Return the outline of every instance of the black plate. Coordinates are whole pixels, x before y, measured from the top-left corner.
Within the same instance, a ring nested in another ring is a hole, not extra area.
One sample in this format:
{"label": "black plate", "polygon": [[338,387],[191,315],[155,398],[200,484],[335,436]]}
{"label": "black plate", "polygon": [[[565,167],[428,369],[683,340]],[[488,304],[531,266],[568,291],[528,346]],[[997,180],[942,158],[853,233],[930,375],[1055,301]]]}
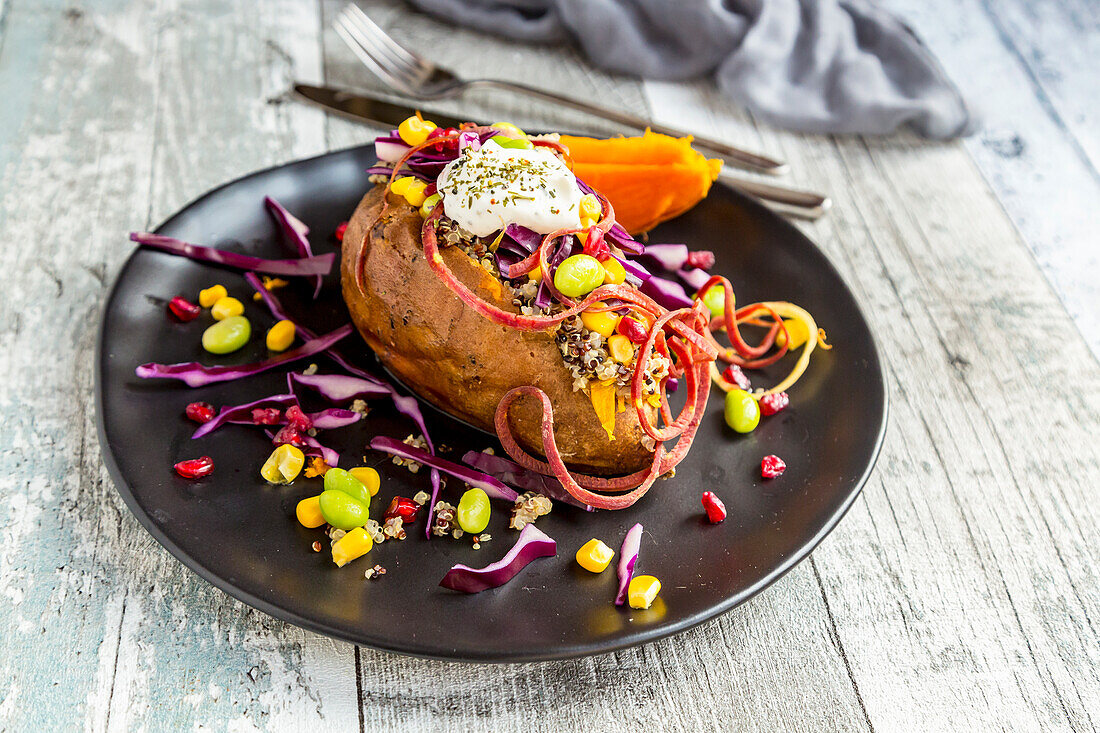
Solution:
{"label": "black plate", "polygon": [[[182,408],[193,399],[231,405],[286,390],[280,372],[194,390],[174,382],[137,379],[133,368],[142,362],[216,361],[200,351],[199,338],[210,316],[183,325],[166,318],[164,300],[220,282],[243,300],[258,333],[246,349],[220,362],[243,363],[264,357],[262,333],[271,321],[238,274],[152,251],[137,250],[121,270],[104,311],[99,343],[96,392],[99,429],[105,462],[123,498],[145,528],[186,566],[223,591],[269,614],[309,629],[367,646],[420,656],[479,661],[541,660],[611,651],[681,631],[741,604],[803,559],[836,524],[867,479],[884,437],[886,394],[880,362],[868,325],[843,280],[821,252],[792,225],[725,187],[715,186],[709,197],[688,214],[654,231],[653,241],[680,241],[716,251],[719,271],[733,280],[739,301],[792,300],[812,311],[837,348],[816,354],[807,374],[793,390],[793,405],[744,437],[725,428],[717,389],[692,452],[672,480],[661,481],[638,505],[625,511],[588,514],[560,505],[538,525],[558,542],[558,557],[535,561],[507,586],[467,597],[438,587],[437,582],[456,561],[479,566],[501,558],[517,534],[507,528],[507,507],[497,507],[488,530],[494,538],[475,552],[466,538],[424,540],[420,522],[405,542],[387,542],[343,570],[310,546],[323,532],[304,529],[294,519],[295,503],[318,491],[319,479],[301,480],[288,487],[268,487],[257,473],[271,446],[256,429],[232,426],[195,442]],[[250,175],[210,192],[171,218],[158,231],[184,240],[229,247],[266,257],[290,257],[261,201],[273,195],[312,227],[318,252],[336,249],[329,233],[348,216],[369,184],[363,172],[373,160],[371,147],[337,152]],[[617,550],[626,530],[637,521],[646,527],[637,571],[658,576],[664,587],[654,608],[644,611],[615,608],[615,569],[596,576],[577,568],[572,555],[583,542],[598,536]],[[377,402],[368,420],[326,437],[345,456],[344,466],[357,464],[371,435],[405,436],[414,429],[385,403]],[[348,321],[334,272],[317,304],[309,302],[304,284],[281,291],[288,310],[322,333]],[[416,476],[368,450],[365,461],[383,472],[383,487],[371,510],[376,517],[394,494],[410,496],[427,486],[426,471]],[[437,411],[425,411],[436,441],[452,447],[451,457],[490,445],[490,437],[463,428]],[[185,481],[171,470],[176,461],[207,453],[218,467],[205,481]],[[704,522],[699,497],[711,489],[725,501],[730,517],[717,527]],[[789,465],[780,479],[761,481],[760,458],[774,452]],[[344,345],[373,371],[379,366],[356,337]],[[366,581],[362,571],[377,562],[389,569],[382,580]],[[761,383],[782,375],[775,369]]]}

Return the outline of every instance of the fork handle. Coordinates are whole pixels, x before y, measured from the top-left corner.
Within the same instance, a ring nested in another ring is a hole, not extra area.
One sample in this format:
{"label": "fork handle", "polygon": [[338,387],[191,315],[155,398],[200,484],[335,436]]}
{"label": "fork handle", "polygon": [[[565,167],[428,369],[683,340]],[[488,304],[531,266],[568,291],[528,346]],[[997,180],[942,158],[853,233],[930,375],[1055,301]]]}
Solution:
{"label": "fork handle", "polygon": [[655,132],[677,137],[693,136],[695,145],[723,156],[732,165],[745,169],[775,175],[786,173],[789,167],[786,163],[734,147],[719,141],[696,135],[676,128],[654,123],[637,116],[601,107],[569,97],[560,95],[515,82],[493,79],[479,79],[467,82],[469,86],[480,86],[515,91],[556,104],[584,112],[615,122],[641,130],[648,128]]}

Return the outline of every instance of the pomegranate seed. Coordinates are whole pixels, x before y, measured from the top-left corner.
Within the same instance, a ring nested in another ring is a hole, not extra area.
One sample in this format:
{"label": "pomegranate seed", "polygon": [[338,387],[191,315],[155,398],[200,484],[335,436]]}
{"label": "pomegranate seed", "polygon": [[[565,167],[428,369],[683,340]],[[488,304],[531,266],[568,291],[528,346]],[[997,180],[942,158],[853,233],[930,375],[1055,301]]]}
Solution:
{"label": "pomegranate seed", "polygon": [[761,462],[761,473],[762,477],[768,479],[778,477],[784,473],[786,466],[785,462],[776,455],[768,455],[763,458]]}
{"label": "pomegranate seed", "polygon": [[307,431],[313,427],[312,420],[304,413],[298,405],[293,405],[286,410],[286,417],[288,425],[296,429],[301,432]]}
{"label": "pomegranate seed", "polygon": [[715,260],[715,256],[713,252],[704,250],[694,251],[689,252],[685,266],[689,267],[707,270],[714,266]]}
{"label": "pomegranate seed", "polygon": [[207,456],[203,456],[198,458],[189,460],[182,461],[174,465],[175,470],[180,476],[190,479],[195,479],[205,477],[214,471],[214,463],[211,457]]}
{"label": "pomegranate seed", "polygon": [[588,230],[588,236],[583,246],[583,252],[600,260],[604,260],[610,255],[610,251],[604,237],[603,230],[593,227]]}
{"label": "pomegranate seed", "polygon": [[[457,150],[458,144],[457,138],[452,140],[447,140],[436,143],[431,147],[438,152],[443,152],[451,150]],[[441,128],[437,127],[430,131],[427,139],[433,139],[455,134],[459,132],[456,128]]]}
{"label": "pomegranate seed", "polygon": [[392,500],[384,515],[384,520],[388,520],[399,516],[405,524],[410,524],[415,521],[420,505],[405,497],[395,496]]}
{"label": "pomegranate seed", "polygon": [[429,197],[437,193],[437,184],[434,180],[426,186],[424,192],[425,196]]}
{"label": "pomegranate seed", "polygon": [[203,424],[208,422],[215,417],[215,410],[211,404],[206,402],[194,402],[187,405],[185,409],[185,415],[190,419],[197,423]]}
{"label": "pomegranate seed", "polygon": [[306,446],[306,441],[297,429],[290,425],[282,427],[273,437],[273,444],[277,446],[285,444],[289,444],[298,447],[302,447]]}
{"label": "pomegranate seed", "polygon": [[176,296],[171,299],[168,304],[168,308],[172,315],[182,322],[188,322],[193,320],[200,314],[201,310],[200,306],[191,303],[180,296]]}
{"label": "pomegranate seed", "polygon": [[275,408],[254,408],[251,413],[253,423],[257,425],[270,425],[279,424],[281,417],[281,413],[279,409]]}
{"label": "pomegranate seed", "polygon": [[716,524],[721,522],[727,517],[727,512],[723,502],[712,492],[708,491],[703,493],[702,498],[702,504],[706,513],[709,523]]}
{"label": "pomegranate seed", "polygon": [[346,231],[348,227],[348,222],[344,221],[338,225],[334,233],[334,235],[337,241],[342,242],[344,238]]}
{"label": "pomegranate seed", "polygon": [[735,384],[740,388],[746,391],[751,390],[751,384],[749,378],[744,373],[740,367],[736,365],[731,365],[723,372],[722,376],[727,382]]}
{"label": "pomegranate seed", "polygon": [[617,331],[622,335],[626,336],[632,343],[641,344],[646,340],[648,333],[646,328],[642,323],[635,319],[630,317],[622,317],[617,326]]}
{"label": "pomegranate seed", "polygon": [[789,405],[789,395],[785,392],[763,395],[759,400],[760,410],[762,415],[767,416],[773,415],[781,411]]}

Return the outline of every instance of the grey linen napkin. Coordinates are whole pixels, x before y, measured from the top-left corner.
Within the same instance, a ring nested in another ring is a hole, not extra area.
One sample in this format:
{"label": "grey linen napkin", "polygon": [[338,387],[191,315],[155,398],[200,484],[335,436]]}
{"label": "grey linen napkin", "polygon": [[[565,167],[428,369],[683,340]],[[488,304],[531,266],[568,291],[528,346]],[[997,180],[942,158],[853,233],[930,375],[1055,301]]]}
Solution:
{"label": "grey linen napkin", "polygon": [[721,91],[762,119],[779,126],[810,132],[887,134],[905,123],[926,137],[942,139],[968,134],[975,125],[963,98],[922,43],[898,18],[864,0],[409,0],[423,10],[453,22],[523,41],[576,42],[595,65],[612,71],[665,80],[682,80],[712,73]]}

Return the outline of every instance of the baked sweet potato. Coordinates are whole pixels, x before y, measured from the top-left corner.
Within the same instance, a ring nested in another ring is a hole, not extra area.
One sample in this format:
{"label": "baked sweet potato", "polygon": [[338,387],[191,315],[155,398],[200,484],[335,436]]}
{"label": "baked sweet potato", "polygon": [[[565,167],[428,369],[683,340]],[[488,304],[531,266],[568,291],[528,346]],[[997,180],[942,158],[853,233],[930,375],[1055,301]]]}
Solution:
{"label": "baked sweet potato", "polygon": [[[551,332],[526,332],[495,324],[466,306],[429,267],[422,253],[420,213],[401,197],[390,193],[388,210],[369,233],[367,229],[382,207],[383,187],[378,185],[363,198],[349,222],[343,241],[341,274],[343,294],[355,325],[385,366],[420,396],[451,415],[492,433],[496,408],[504,394],[516,386],[536,385],[548,394],[555,411],[555,435],[560,452],[571,469],[599,475],[626,474],[649,466],[653,453],[643,445],[643,433],[633,408],[616,413],[614,440],[608,438],[585,391],[573,391],[571,379]],[[510,287],[487,272],[458,247],[445,247],[441,255],[455,275],[482,298],[506,310],[517,312]],[[512,407],[511,420],[517,441],[532,454],[542,455],[541,410],[534,400],[521,400]],[[357,284],[355,266],[363,263],[363,290]]]}

